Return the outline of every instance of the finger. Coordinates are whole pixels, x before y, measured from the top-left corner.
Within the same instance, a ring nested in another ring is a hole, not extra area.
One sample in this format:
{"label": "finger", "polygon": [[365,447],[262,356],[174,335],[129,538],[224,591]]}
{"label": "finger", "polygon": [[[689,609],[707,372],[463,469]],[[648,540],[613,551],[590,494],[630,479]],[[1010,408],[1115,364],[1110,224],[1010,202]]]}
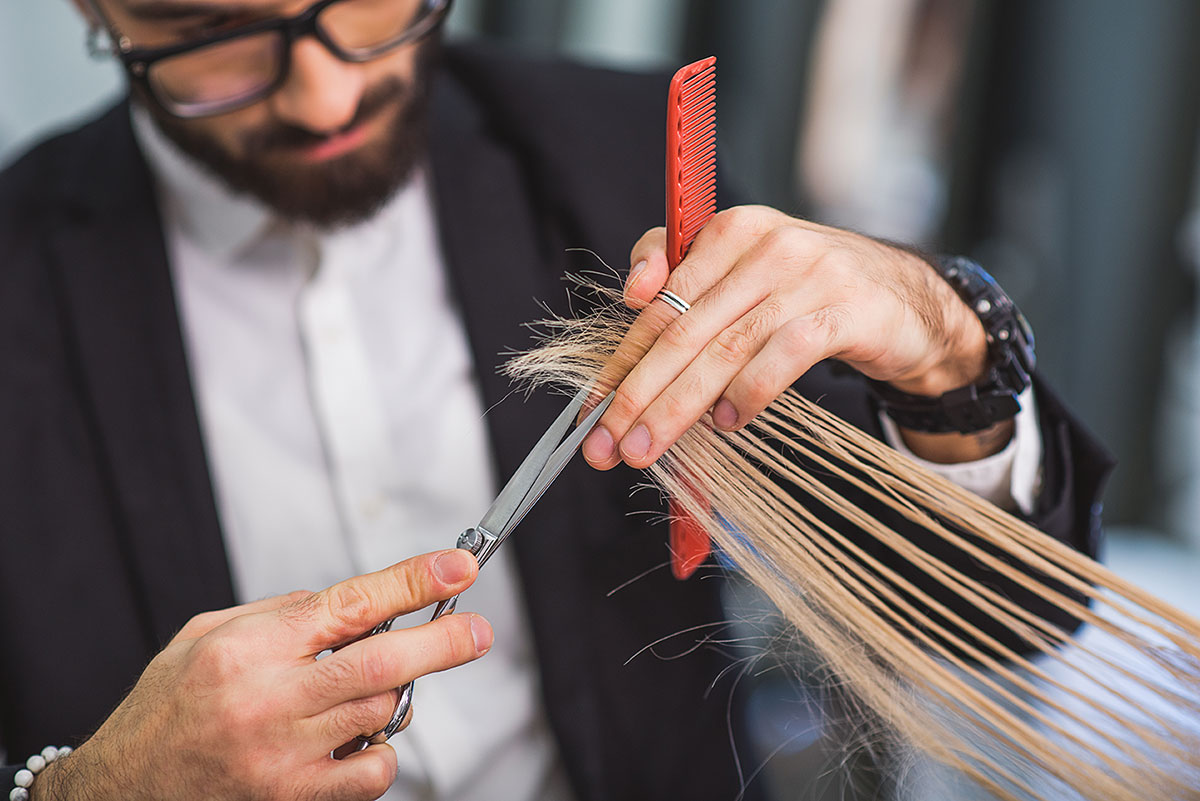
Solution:
{"label": "finger", "polygon": [[[621,461],[640,468],[653,462],[675,439],[710,408],[726,385],[769,335],[764,326],[777,316],[775,307],[753,316],[750,312],[766,300],[775,286],[769,276],[770,266],[757,257],[757,247],[740,259],[727,274],[698,299],[684,315],[669,309],[665,303],[655,303],[646,309],[628,333],[627,354],[618,349],[619,357],[633,362],[618,386],[616,397],[589,440],[584,443],[584,457],[595,467],[607,470]],[[670,433],[639,426],[638,421],[654,403],[661,401],[656,417],[669,420]],[[653,314],[673,317],[655,337],[645,333]],[[720,367],[715,374],[709,366],[689,373],[689,366],[706,352],[710,355],[705,364]],[[669,386],[675,389],[669,397],[662,396]],[[641,345],[641,353],[635,352],[632,345]]]}
{"label": "finger", "polygon": [[[749,249],[754,248],[765,232],[788,217],[773,210],[755,207],[737,207],[716,214],[698,234],[687,256],[665,282],[664,287],[695,306],[713,286],[728,274]],[[596,396],[601,397],[620,385],[664,333],[678,324],[679,313],[664,302],[654,302],[643,294],[654,284],[647,283],[645,287],[637,286],[637,294],[649,301],[632,325],[614,355],[600,374]],[[653,397],[633,398],[619,391],[613,403],[584,443],[582,449],[585,459],[596,469],[609,469],[622,461],[616,445],[625,435],[629,427]],[[658,234],[653,231],[647,233],[635,248],[633,258],[659,247]],[[727,318],[727,323],[744,313],[743,309]]]}
{"label": "finger", "polygon": [[351,754],[342,759],[330,759],[322,765],[314,796],[321,801],[366,801],[378,798],[388,791],[396,777],[397,763],[395,751],[387,743],[371,744],[366,749]]}
{"label": "finger", "polygon": [[748,280],[739,281],[731,277],[706,294],[702,301],[669,327],[623,382],[613,403],[623,401],[614,414],[609,429],[618,443],[618,457],[635,468],[648,466],[709,409],[732,379],[764,343],[784,312],[777,302],[768,302],[767,288]]}
{"label": "finger", "polygon": [[811,367],[837,350],[841,325],[837,313],[827,309],[790,320],[780,327],[731,382],[713,409],[713,425],[719,429],[730,431],[743,427],[761,412]]}
{"label": "finger", "polygon": [[[322,743],[321,752],[328,743],[342,743],[331,751],[334,759],[343,759],[351,753],[361,750],[362,740],[382,731],[390,722],[396,710],[400,691],[395,689],[369,698],[354,699],[331,709],[314,722],[319,728],[318,738]],[[409,720],[411,716],[411,706],[406,710],[404,721]]]}
{"label": "finger", "polygon": [[[786,311],[777,300],[768,299],[752,308],[739,319],[707,341],[697,356],[657,396],[631,426],[628,434],[621,440],[618,448],[622,459],[633,467],[643,468],[653,463],[685,432],[711,409],[734,379],[760,351],[783,321]],[[655,354],[653,350],[624,383],[621,391],[643,379],[657,382],[663,375],[652,375],[641,369],[650,364]],[[630,389],[635,396],[638,389]]]}
{"label": "finger", "polygon": [[[836,320],[840,287],[836,282],[806,280],[797,284],[796,275],[805,276],[813,265],[804,262],[793,266],[791,280],[778,285],[771,278],[784,264],[785,256],[771,240],[764,240],[741,260],[734,270],[681,319],[693,324],[695,340],[689,343],[674,342],[677,324],[667,330],[625,380],[618,391],[634,397],[653,397],[617,444],[618,456],[630,466],[645,468],[659,458],[683,433],[716,406],[726,388],[789,320],[814,315],[813,320]],[[804,350],[772,397],[763,401],[763,407],[807,370],[813,362],[804,362]],[[729,417],[729,404],[722,404],[714,424],[720,427]],[[824,337],[817,359],[831,355],[832,339]],[[730,324],[724,325],[726,314],[748,306],[752,307]],[[688,360],[698,346],[699,354]],[[720,305],[722,313],[710,311]],[[756,408],[747,420],[762,409]]]}
{"label": "finger", "polygon": [[625,303],[633,309],[641,309],[647,306],[666,282],[670,272],[666,249],[666,230],[662,226],[646,232],[633,248],[630,257],[631,271],[625,285],[624,294]]}
{"label": "finger", "polygon": [[453,549],[418,556],[377,572],[351,578],[281,609],[276,612],[303,637],[304,654],[311,656],[331,647],[345,643],[365,633],[379,623],[448,598],[465,590],[477,576],[478,566],[474,556],[465,550]]}
{"label": "finger", "polygon": [[[297,702],[300,713],[309,716],[323,716],[339,704],[380,695],[429,673],[445,670],[477,659],[491,648],[493,633],[489,623],[479,614],[465,613],[446,616],[420,626],[367,637],[325,657],[302,665]],[[359,726],[351,726],[349,731],[335,730],[348,735],[362,733]],[[350,714],[346,709],[334,716]]]}
{"label": "finger", "polygon": [[[389,695],[393,704],[392,710],[380,724],[372,728],[368,726],[368,730],[364,730],[364,734],[354,736],[346,742],[331,752],[334,759],[342,759],[362,749],[363,738],[381,736],[384,728],[391,722],[391,718],[395,711],[394,705],[398,698],[398,692],[395,691]],[[412,703],[410,703],[394,733],[402,732],[411,724],[414,712]]]}
{"label": "finger", "polygon": [[269,612],[300,601],[312,595],[312,592],[303,590],[267,598],[223,609],[206,612],[196,615],[185,624],[176,635],[173,641],[196,639],[205,635],[214,629],[239,616],[263,612]]}

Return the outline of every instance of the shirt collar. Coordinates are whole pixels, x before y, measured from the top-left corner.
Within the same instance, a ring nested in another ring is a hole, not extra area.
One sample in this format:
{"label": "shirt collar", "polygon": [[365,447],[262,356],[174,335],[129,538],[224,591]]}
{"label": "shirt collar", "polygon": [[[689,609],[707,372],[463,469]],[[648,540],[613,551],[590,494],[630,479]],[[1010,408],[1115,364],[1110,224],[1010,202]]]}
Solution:
{"label": "shirt collar", "polygon": [[230,258],[245,248],[268,227],[273,218],[268,208],[251,196],[235,192],[195,160],[183,152],[163,134],[146,110],[134,106],[131,112],[134,132],[158,185],[164,209],[180,227],[182,233],[192,239],[205,251],[222,258]]}

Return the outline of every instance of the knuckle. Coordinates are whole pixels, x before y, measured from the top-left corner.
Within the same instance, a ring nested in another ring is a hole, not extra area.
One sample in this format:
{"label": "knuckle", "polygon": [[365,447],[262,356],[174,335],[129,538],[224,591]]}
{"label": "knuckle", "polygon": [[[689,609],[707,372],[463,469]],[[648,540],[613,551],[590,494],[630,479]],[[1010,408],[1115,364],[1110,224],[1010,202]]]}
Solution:
{"label": "knuckle", "polygon": [[666,233],[665,227],[659,226],[648,230],[642,235],[634,245],[630,253],[631,261],[639,257],[644,255],[651,250],[662,248],[665,243]]}
{"label": "knuckle", "polygon": [[761,302],[755,309],[739,322],[726,329],[713,340],[714,355],[731,364],[740,364],[746,362],[760,350],[762,345],[778,327],[779,321],[785,314],[784,306],[776,299],[772,297]]}
{"label": "knuckle", "polygon": [[825,278],[831,282],[835,281],[844,294],[853,294],[860,291],[863,278],[870,273],[870,265],[863,255],[855,249],[824,235],[819,235],[819,242],[813,248],[814,254],[811,260],[811,268],[813,272]]}
{"label": "knuckle", "polygon": [[356,633],[377,622],[374,602],[369,593],[356,582],[350,581],[335,585],[326,591],[325,601],[326,609],[330,619],[336,628],[345,633]]}
{"label": "knuckle", "polygon": [[378,723],[373,730],[381,728],[389,722],[398,705],[398,692],[390,690],[370,697],[364,700],[364,704],[367,708],[368,721]]}
{"label": "knuckle", "polygon": [[304,602],[317,594],[310,590],[294,590],[282,596],[286,602],[283,606],[293,606]]}
{"label": "knuckle", "polygon": [[795,249],[804,247],[810,242],[811,236],[810,232],[789,226],[770,229],[761,239],[761,245],[766,253],[773,255],[792,253]]}
{"label": "knuckle", "polygon": [[671,350],[685,350],[693,348],[697,335],[697,328],[698,324],[695,317],[690,317],[686,314],[678,317],[664,329],[658,340]]}
{"label": "knuckle", "polygon": [[707,393],[701,392],[700,388],[705,384],[699,380],[686,380],[679,392],[665,393],[661,400],[659,408],[660,414],[656,416],[656,422],[649,425],[653,435],[653,448],[639,464],[654,462],[656,456],[673,448],[684,433],[699,420],[712,404]]}
{"label": "knuckle", "polygon": [[743,393],[745,398],[746,412],[757,411],[767,406],[778,395],[780,390],[773,376],[766,370],[761,369],[752,371],[744,377]]}
{"label": "knuckle", "polygon": [[815,322],[812,317],[806,318],[795,318],[782,325],[775,336],[780,338],[785,352],[792,354],[803,354],[812,350],[815,342],[814,337]]}
{"label": "knuckle", "polygon": [[770,230],[762,239],[760,245],[764,259],[772,265],[773,269],[777,272],[785,268],[805,272],[813,270],[817,265],[827,261],[829,253],[824,235],[801,227],[790,225]]}
{"label": "knuckle", "polygon": [[463,648],[463,628],[456,620],[454,625],[443,626],[441,633],[441,658],[449,664],[457,664],[461,659]]}
{"label": "knuckle", "polygon": [[792,319],[782,326],[777,333],[785,352],[801,359],[816,360],[828,347],[831,340],[831,334],[836,333],[836,328],[839,324],[835,315],[831,316],[826,308],[805,317]]}
{"label": "knuckle", "polygon": [[208,681],[222,683],[235,679],[242,674],[244,667],[241,650],[235,639],[229,636],[215,635],[210,634],[198,640],[189,652],[188,659],[190,666]]}
{"label": "knuckle", "polygon": [[743,364],[754,352],[756,342],[753,332],[740,324],[723,330],[713,341],[711,347],[712,354],[720,361],[731,365]]}
{"label": "knuckle", "polygon": [[756,337],[764,338],[778,328],[780,322],[789,312],[783,303],[776,297],[772,296],[763,301],[757,308],[755,314],[746,322]]}
{"label": "knuckle", "polygon": [[468,661],[476,655],[469,626],[470,622],[466,615],[461,615],[448,618],[454,624],[445,626],[443,632],[443,641],[444,655],[451,663],[456,665]]}
{"label": "knuckle", "polygon": [[398,583],[403,589],[404,611],[411,611],[411,607],[419,606],[431,600],[432,594],[432,561],[409,560],[396,566],[395,572]]}
{"label": "knuckle", "polygon": [[358,671],[361,681],[368,686],[374,687],[385,683],[390,673],[390,665],[381,648],[370,647],[370,643],[365,647],[361,648],[358,663]]}
{"label": "knuckle", "polygon": [[319,593],[308,591],[298,591],[290,594],[293,598],[291,602],[279,608],[278,615],[285,623],[294,628],[311,622],[317,614],[321,598]]}
{"label": "knuckle", "polygon": [[841,303],[822,308],[814,314],[814,325],[823,343],[827,345],[839,340],[846,327],[848,315],[847,309]]}
{"label": "knuckle", "polygon": [[221,613],[215,610],[200,613],[190,618],[180,630],[176,636],[183,639],[189,639],[200,635],[201,633],[210,631],[214,628],[220,619]]}
{"label": "knuckle", "polygon": [[[668,279],[662,288],[672,292],[691,304],[695,304],[704,290],[704,286],[707,282],[703,265],[703,259],[698,260],[690,254],[674,269],[670,271]],[[678,312],[670,311],[668,319],[673,319],[678,316]]]}
{"label": "knuckle", "polygon": [[326,736],[332,740],[357,734],[370,734],[382,728],[390,718],[395,699],[390,693],[378,695],[346,702],[330,711],[326,721]]}
{"label": "knuckle", "polygon": [[635,394],[632,390],[623,384],[618,390],[605,415],[619,421],[631,421],[637,417],[645,405]]}
{"label": "knuckle", "polygon": [[735,206],[717,213],[707,224],[718,235],[724,237],[755,230],[757,226],[757,220],[760,210],[752,206]]}
{"label": "knuckle", "polygon": [[670,391],[663,394],[660,399],[660,409],[663,419],[676,423],[682,428],[686,428],[687,418],[693,414],[688,398],[697,398],[700,394],[700,382],[696,379],[684,376],[679,379],[682,384],[679,391]]}
{"label": "knuckle", "polygon": [[302,686],[303,691],[310,700],[319,701],[327,696],[337,688],[345,686],[355,680],[356,668],[351,662],[337,655],[333,655],[316,661],[311,670],[306,671]]}
{"label": "knuckle", "polygon": [[[693,306],[702,305],[711,308],[721,308],[732,298],[734,303],[738,303],[737,298],[740,289],[736,282],[730,281],[726,277],[722,277],[702,292],[698,292],[694,297]],[[730,270],[735,268],[731,265]]]}

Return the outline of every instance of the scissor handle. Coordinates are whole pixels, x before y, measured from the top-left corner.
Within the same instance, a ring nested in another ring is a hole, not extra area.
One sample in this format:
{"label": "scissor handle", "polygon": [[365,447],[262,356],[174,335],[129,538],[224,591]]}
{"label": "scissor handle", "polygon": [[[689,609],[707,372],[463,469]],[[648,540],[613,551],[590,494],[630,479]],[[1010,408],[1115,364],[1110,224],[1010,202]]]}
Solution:
{"label": "scissor handle", "polygon": [[[353,742],[354,746],[348,753],[344,746],[333,753],[338,756],[362,750],[370,745],[384,742],[398,731],[411,707],[415,681],[410,681],[397,689],[398,695],[396,707],[390,720],[383,728],[369,735],[360,735]],[[481,565],[495,549],[500,539],[484,529],[472,527],[463,531],[456,543],[457,548],[469,551],[475,555]],[[431,622],[454,612],[459,595],[438,602],[430,619]],[[352,642],[391,630],[396,616],[374,627],[371,631],[351,641]]]}

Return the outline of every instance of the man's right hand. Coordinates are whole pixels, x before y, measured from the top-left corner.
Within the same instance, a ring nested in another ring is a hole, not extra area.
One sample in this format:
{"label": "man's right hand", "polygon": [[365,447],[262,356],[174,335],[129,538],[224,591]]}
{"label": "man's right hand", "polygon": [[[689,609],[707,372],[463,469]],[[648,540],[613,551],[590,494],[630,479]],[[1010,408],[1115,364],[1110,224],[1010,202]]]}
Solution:
{"label": "man's right hand", "polygon": [[474,556],[461,549],[419,556],[375,573],[353,578],[317,593],[300,592],[195,616],[149,665],[130,694],[89,740],[42,772],[32,788],[35,801],[114,799],[373,799],[383,794],[394,779],[397,758],[388,744],[375,744],[340,761],[329,753],[357,736],[378,731],[389,721],[397,705],[394,689],[422,675],[464,664],[487,652],[494,636],[487,621],[475,614],[450,615],[420,626],[365,638],[316,660],[319,653],[354,639],[382,621],[453,596],[467,588],[478,574]]}

